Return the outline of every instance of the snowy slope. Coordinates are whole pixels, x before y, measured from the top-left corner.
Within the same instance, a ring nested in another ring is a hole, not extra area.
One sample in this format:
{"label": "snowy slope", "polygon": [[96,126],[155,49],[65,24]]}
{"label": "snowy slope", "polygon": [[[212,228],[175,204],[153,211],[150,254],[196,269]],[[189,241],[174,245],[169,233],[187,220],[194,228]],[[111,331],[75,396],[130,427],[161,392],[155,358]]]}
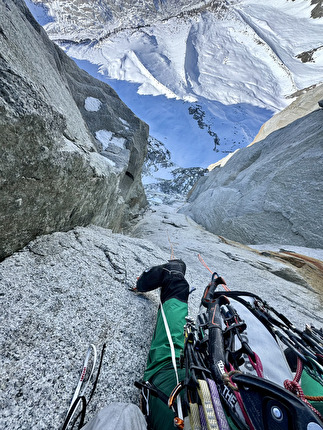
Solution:
{"label": "snowy slope", "polygon": [[[140,8],[135,2],[122,2],[122,10],[117,7],[115,2],[106,1],[89,7],[87,2],[77,2],[78,8],[72,9],[73,1],[60,2],[48,0],[43,2],[50,7],[49,12],[56,19],[45,26],[53,40],[70,41],[76,43],[66,48],[72,56],[87,59],[102,65],[102,69],[112,78],[141,83],[140,92],[144,94],[164,94],[169,97],[193,100],[200,96],[228,104],[243,102],[281,109],[284,96],[292,94],[295,90],[311,85],[319,80],[319,74],[323,65],[323,19],[311,19],[311,4],[308,0],[289,1],[271,1],[264,5],[251,0],[227,2],[227,9],[209,5],[198,10],[198,6],[207,2],[195,2],[197,10],[190,15],[183,17],[183,4],[194,6],[194,2],[176,2],[173,11],[176,16],[162,12],[158,15],[150,1]],[[320,48],[314,54],[312,64],[303,63],[296,55],[314,48]],[[104,6],[110,11],[103,14]]]}
{"label": "snowy slope", "polygon": [[[315,84],[323,80],[323,18],[312,18],[313,8],[317,17],[319,5],[313,5],[307,0],[259,2],[250,0],[212,1],[107,1],[96,2],[88,6],[88,2],[72,0],[62,2],[47,0],[38,3],[45,4],[51,18],[45,27],[52,39],[56,41],[75,59],[86,60],[98,66],[98,71],[113,84],[121,81],[136,84],[128,87],[123,99],[154,131],[154,135],[176,153],[184,145],[179,138],[173,139],[170,131],[150,114],[151,98],[143,101],[145,108],[143,113],[130,103],[134,92],[147,96],[160,96],[175,100],[185,101],[186,115],[179,117],[183,130],[189,117],[188,106],[201,105],[209,124],[220,140],[219,153],[213,153],[214,141],[206,132],[198,137],[200,149],[206,156],[197,163],[204,166],[221,158],[228,152],[250,143],[264,121],[291,102],[296,91]],[[193,156],[188,160],[183,160],[183,166],[193,166]],[[196,144],[189,138],[189,147],[196,153]],[[254,124],[246,124],[247,117],[254,118]]]}

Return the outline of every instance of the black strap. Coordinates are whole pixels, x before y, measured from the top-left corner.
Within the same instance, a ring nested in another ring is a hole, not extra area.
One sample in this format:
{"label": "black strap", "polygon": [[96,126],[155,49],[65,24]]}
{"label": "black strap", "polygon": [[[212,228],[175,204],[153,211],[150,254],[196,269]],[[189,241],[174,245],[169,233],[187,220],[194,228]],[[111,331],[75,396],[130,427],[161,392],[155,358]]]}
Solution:
{"label": "black strap", "polygon": [[81,401],[81,411],[76,418],[75,418],[71,428],[72,429],[75,425],[75,424],[81,414],[80,421],[78,427],[79,430],[83,427],[85,418],[86,410],[86,406],[87,406],[85,397],[84,396],[80,396],[75,399],[75,400],[69,412],[63,425],[62,430],[66,430],[66,429],[75,410]]}
{"label": "black strap", "polygon": [[85,396],[78,396],[74,402],[64,422],[62,430],[66,429],[73,414],[80,401],[82,404],[82,408],[74,420],[70,428],[71,428],[72,430],[80,416],[80,420],[78,428],[79,429],[83,428],[85,417],[87,405],[89,404],[92,398],[96,388],[98,381],[103,361],[103,359],[106,347],[106,344],[104,343],[102,348],[99,366],[98,367],[96,378],[94,382],[92,390],[89,397],[89,399],[87,402]]}
{"label": "black strap", "polygon": [[251,418],[252,423],[257,430],[264,430],[271,429],[284,430],[288,429],[299,430],[310,429],[310,423],[314,424],[312,428],[322,428],[322,422],[314,412],[300,399],[282,387],[266,379],[244,374],[237,374],[232,377],[233,382],[237,384],[247,413]]}
{"label": "black strap", "polygon": [[143,389],[149,391],[149,393],[155,397],[159,398],[162,402],[168,405],[168,401],[169,397],[161,390],[155,385],[150,381],[135,381],[134,385],[139,389]]}

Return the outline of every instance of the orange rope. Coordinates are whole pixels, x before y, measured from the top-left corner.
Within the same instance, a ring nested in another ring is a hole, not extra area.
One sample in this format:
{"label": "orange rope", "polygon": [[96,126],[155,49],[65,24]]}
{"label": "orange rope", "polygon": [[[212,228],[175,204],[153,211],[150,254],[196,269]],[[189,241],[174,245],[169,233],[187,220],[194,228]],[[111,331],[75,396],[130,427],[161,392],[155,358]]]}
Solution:
{"label": "orange rope", "polygon": [[323,396],[311,396],[305,395],[305,397],[307,400],[314,401],[323,401]]}
{"label": "orange rope", "polygon": [[173,245],[170,239],[168,231],[167,232],[168,240],[170,245],[171,251],[170,260],[173,260],[175,258],[174,255],[174,250]]}
{"label": "orange rope", "polygon": [[225,290],[226,291],[230,291],[229,286],[228,288],[226,284],[220,284]]}
{"label": "orange rope", "polygon": [[208,267],[203,259],[200,254],[198,254],[198,258],[199,260],[208,271],[212,274],[215,272],[211,272],[213,271]]}
{"label": "orange rope", "polygon": [[[198,258],[199,260],[208,271],[213,275],[214,271],[213,273],[212,271],[207,265],[200,254],[198,254]],[[224,282],[223,284],[219,284],[225,289],[223,290],[230,291],[229,286],[228,288],[223,278],[221,278]]]}

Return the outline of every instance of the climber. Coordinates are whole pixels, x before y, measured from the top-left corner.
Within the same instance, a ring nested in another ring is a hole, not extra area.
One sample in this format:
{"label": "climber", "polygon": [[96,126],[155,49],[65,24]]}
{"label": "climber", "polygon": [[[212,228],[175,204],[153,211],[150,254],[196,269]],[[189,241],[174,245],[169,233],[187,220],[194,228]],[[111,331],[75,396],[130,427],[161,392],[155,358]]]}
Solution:
{"label": "climber", "polygon": [[[148,381],[160,391],[158,396],[150,396],[149,401],[149,410],[151,411],[148,417],[148,424],[154,429],[159,429],[163,430],[174,429],[174,413],[160,397],[166,396],[169,397],[172,391],[176,386],[180,380],[184,379],[185,373],[185,369],[179,369],[179,358],[184,346],[183,326],[185,325],[188,308],[189,285],[185,278],[186,266],[184,262],[180,260],[170,260],[166,264],[154,267],[142,274],[137,282],[136,290],[139,292],[146,292],[161,287],[161,291],[160,296],[161,304],[158,312],[155,330],[152,340],[148,357],[146,370],[144,376],[144,381]],[[167,329],[171,335],[171,340],[167,334]],[[172,347],[174,357],[172,358]]]}
{"label": "climber", "polygon": [[[145,292],[161,287],[160,299],[161,303],[158,312],[156,325],[149,352],[146,369],[141,387],[147,388],[148,407],[143,410],[146,416],[149,430],[174,430],[174,423],[180,429],[197,428],[193,415],[194,404],[200,402],[193,399],[197,391],[204,410],[204,419],[209,428],[234,429],[249,429],[263,430],[267,428],[288,429],[286,428],[323,430],[321,412],[317,409],[322,408],[322,362],[322,345],[312,337],[305,348],[304,340],[309,339],[308,334],[297,339],[297,329],[290,339],[296,347],[302,347],[305,355],[304,368],[294,379],[285,361],[283,352],[269,330],[271,329],[278,335],[275,325],[279,318],[278,326],[282,331],[286,323],[287,332],[293,329],[293,325],[282,315],[269,306],[258,297],[253,295],[255,306],[253,311],[261,315],[260,320],[252,314],[250,304],[247,299],[248,293],[231,292],[222,277],[213,272],[211,282],[206,288],[201,301],[205,310],[197,317],[208,318],[208,322],[202,321],[202,332],[208,331],[208,336],[203,338],[209,341],[208,351],[205,355],[200,339],[192,333],[199,328],[187,317],[188,307],[189,285],[185,278],[186,266],[182,260],[171,260],[166,264],[154,267],[143,273],[137,281],[136,291]],[[220,382],[218,378],[219,371],[214,372],[216,366],[220,367],[222,359],[220,352],[221,348],[223,353],[223,365],[227,368],[233,364],[234,379],[238,385],[240,397],[232,393],[224,382],[229,375],[221,369]],[[313,406],[306,398],[298,381],[299,375],[310,384],[306,389],[311,394],[308,399],[317,403]],[[216,380],[219,393],[228,401],[225,413],[220,401],[216,403],[215,382]],[[279,375],[285,383],[283,387],[274,382]],[[179,365],[180,355],[184,352],[185,367]],[[177,401],[172,403],[173,411],[168,407],[167,401],[175,397]],[[182,394],[178,396],[173,395],[175,386]],[[245,320],[241,319],[235,307],[245,316]],[[273,404],[267,404],[267,396],[271,396]],[[221,319],[225,322],[226,329],[221,329]],[[297,386],[298,398],[292,396]],[[310,378],[311,371],[316,373],[315,379]],[[216,290],[221,286],[225,289],[225,293]],[[272,408],[281,415],[277,416],[271,412]],[[253,361],[253,371],[247,368]],[[184,417],[190,409],[190,419]],[[213,382],[210,378],[207,369],[212,373]],[[284,336],[280,333],[280,340],[285,341]],[[234,351],[234,338],[238,341]],[[263,410],[263,415],[259,418],[259,410]],[[305,357],[313,356],[314,362]],[[270,348],[270,354],[266,353],[266,348]],[[236,398],[243,403],[236,404]],[[258,401],[256,410],[252,409]],[[185,343],[183,334],[185,325]],[[187,331],[188,324],[192,329]]]}
{"label": "climber", "polygon": [[[247,292],[230,291],[223,279],[214,272],[210,281],[203,294],[197,322],[187,317],[189,286],[185,278],[186,266],[182,260],[171,260],[164,264],[152,267],[140,276],[133,291],[141,293],[161,287],[160,302],[154,334],[151,343],[146,368],[142,382],[135,384],[142,389],[142,411],[134,404],[112,403],[101,410],[82,430],[172,430],[175,426],[180,429],[201,428],[196,423],[208,422],[208,428],[264,430],[268,428],[301,430],[306,429],[323,430],[323,398],[322,347],[323,333],[312,326],[301,332],[284,316],[271,307],[258,296]],[[297,367],[295,377],[275,336],[296,353]],[[226,292],[217,291],[217,286],[222,286]],[[304,391],[299,383],[301,375]],[[221,318],[225,328],[221,329]]]}
{"label": "climber", "polygon": [[[174,413],[161,398],[168,398],[172,390],[185,375],[184,369],[174,369],[170,343],[165,326],[170,330],[176,364],[174,363],[177,368],[180,354],[184,346],[183,328],[185,324],[188,308],[189,285],[185,278],[186,266],[182,260],[170,260],[168,263],[154,267],[142,273],[137,282],[134,292],[147,292],[161,287],[160,298],[161,302],[158,312],[155,329],[148,356],[147,365],[143,380],[148,382],[158,390],[158,396],[150,395],[148,408],[150,412],[147,418],[149,428],[156,430],[174,430]],[[113,403],[104,408],[86,425],[81,429],[86,430],[109,430],[122,429],[143,430],[147,428],[146,420],[137,406],[131,404]]]}

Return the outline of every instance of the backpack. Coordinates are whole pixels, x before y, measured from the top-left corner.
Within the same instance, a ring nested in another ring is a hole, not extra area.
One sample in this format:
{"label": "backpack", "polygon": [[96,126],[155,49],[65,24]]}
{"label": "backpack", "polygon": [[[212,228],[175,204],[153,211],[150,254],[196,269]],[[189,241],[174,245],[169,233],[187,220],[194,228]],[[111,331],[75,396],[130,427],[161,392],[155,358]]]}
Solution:
{"label": "backpack", "polygon": [[[323,429],[323,331],[307,325],[304,331],[299,330],[283,315],[270,306],[257,295],[247,292],[229,291],[223,278],[214,273],[211,282],[205,289],[196,321],[188,318],[185,328],[185,345],[183,353],[182,364],[186,370],[186,377],[178,391],[183,391],[192,429],[204,428],[213,429],[290,430],[316,430]],[[219,286],[223,287],[226,291],[216,291]]]}
{"label": "backpack", "polygon": [[[176,399],[180,396],[184,412],[189,417],[190,429],[195,430],[323,430],[323,331],[307,325],[304,331],[299,330],[284,316],[255,294],[247,292],[230,291],[225,281],[214,272],[211,281],[205,289],[196,321],[187,316],[184,330],[185,342],[179,366],[185,370],[185,376],[174,389],[169,397],[148,382],[136,384],[142,391],[145,400],[151,395],[159,398],[174,410],[175,416],[174,422],[177,428],[184,429],[184,419],[179,419]],[[217,291],[221,286],[226,292]],[[147,404],[143,401],[143,413]]]}

